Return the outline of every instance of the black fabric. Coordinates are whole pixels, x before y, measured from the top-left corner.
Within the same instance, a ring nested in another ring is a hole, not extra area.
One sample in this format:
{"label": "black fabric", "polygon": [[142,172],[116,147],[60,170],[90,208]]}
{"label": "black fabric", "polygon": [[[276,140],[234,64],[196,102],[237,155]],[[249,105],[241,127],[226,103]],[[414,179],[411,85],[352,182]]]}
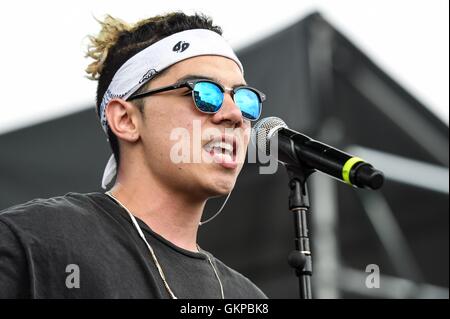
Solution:
{"label": "black fabric", "polygon": [[[3,210],[0,214],[0,298],[170,298],[145,243],[139,236],[126,211],[105,194],[99,193],[82,194],[70,193],[64,196],[47,199],[38,199]],[[221,298],[220,285],[205,253],[194,253],[176,246],[155,233],[141,220],[137,219],[165,274],[170,287],[178,298]],[[230,268],[208,253],[217,270],[223,286],[225,298],[267,298],[250,280]],[[73,287],[73,267],[68,265],[76,265],[79,270],[79,288]],[[69,289],[65,280],[69,280]]]}

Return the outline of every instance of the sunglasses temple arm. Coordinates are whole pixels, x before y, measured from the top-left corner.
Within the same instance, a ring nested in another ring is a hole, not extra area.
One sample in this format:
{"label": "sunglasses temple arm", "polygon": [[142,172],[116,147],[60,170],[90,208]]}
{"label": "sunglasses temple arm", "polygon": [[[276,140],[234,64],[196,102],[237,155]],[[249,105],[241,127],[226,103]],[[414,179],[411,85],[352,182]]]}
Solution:
{"label": "sunglasses temple arm", "polygon": [[180,84],[176,84],[163,87],[145,92],[139,94],[133,95],[127,100],[129,101],[134,100],[134,99],[146,97],[151,95],[163,92],[177,89],[183,87],[189,87],[186,83],[182,83]]}

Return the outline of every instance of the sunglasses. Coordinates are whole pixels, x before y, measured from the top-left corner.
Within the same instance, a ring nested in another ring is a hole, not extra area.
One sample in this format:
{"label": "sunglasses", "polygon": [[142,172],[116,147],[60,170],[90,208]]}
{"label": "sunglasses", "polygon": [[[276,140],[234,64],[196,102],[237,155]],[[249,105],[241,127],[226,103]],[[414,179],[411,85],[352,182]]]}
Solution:
{"label": "sunglasses", "polygon": [[224,97],[225,92],[230,92],[234,102],[239,108],[244,118],[254,122],[260,117],[262,108],[262,102],[266,99],[265,94],[252,87],[246,86],[238,86],[232,89],[226,88],[220,84],[208,79],[194,79],[180,82],[167,86],[150,90],[146,92],[131,95],[127,100],[129,101],[167,91],[174,90],[185,87],[190,89],[191,91],[195,106],[202,112],[212,114],[217,113],[223,105]]}

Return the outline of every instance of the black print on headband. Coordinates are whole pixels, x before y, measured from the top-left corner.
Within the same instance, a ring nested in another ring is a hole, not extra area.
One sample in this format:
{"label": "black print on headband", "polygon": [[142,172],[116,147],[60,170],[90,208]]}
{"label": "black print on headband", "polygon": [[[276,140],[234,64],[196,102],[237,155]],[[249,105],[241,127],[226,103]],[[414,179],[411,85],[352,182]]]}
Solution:
{"label": "black print on headband", "polygon": [[173,51],[178,53],[182,53],[183,52],[188,48],[190,44],[186,42],[182,41],[180,41],[173,47]]}
{"label": "black print on headband", "polygon": [[158,72],[154,69],[151,69],[145,73],[139,82],[139,84],[140,84],[149,80],[155,76]]}

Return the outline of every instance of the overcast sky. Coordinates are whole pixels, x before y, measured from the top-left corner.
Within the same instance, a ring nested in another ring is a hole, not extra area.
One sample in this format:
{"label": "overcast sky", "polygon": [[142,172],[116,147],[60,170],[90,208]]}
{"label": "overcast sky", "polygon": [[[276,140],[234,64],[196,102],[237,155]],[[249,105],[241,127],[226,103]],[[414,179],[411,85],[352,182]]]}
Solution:
{"label": "overcast sky", "polygon": [[237,50],[284,28],[296,22],[309,13],[316,10],[320,12],[384,70],[448,124],[449,110],[449,0],[314,0],[240,1],[215,1],[193,0],[189,1],[131,0],[94,0],[64,1],[48,0],[32,1],[18,0],[3,3],[0,15],[0,28],[1,40],[0,61],[2,102],[0,120],[0,134],[9,131],[70,113],[94,104],[96,83],[85,78],[84,70],[89,61],[84,56],[87,41],[85,35],[99,32],[99,27],[93,16],[101,18],[108,13],[130,22],[173,10],[181,10],[190,13],[198,11],[208,14],[224,29],[224,35]]}

